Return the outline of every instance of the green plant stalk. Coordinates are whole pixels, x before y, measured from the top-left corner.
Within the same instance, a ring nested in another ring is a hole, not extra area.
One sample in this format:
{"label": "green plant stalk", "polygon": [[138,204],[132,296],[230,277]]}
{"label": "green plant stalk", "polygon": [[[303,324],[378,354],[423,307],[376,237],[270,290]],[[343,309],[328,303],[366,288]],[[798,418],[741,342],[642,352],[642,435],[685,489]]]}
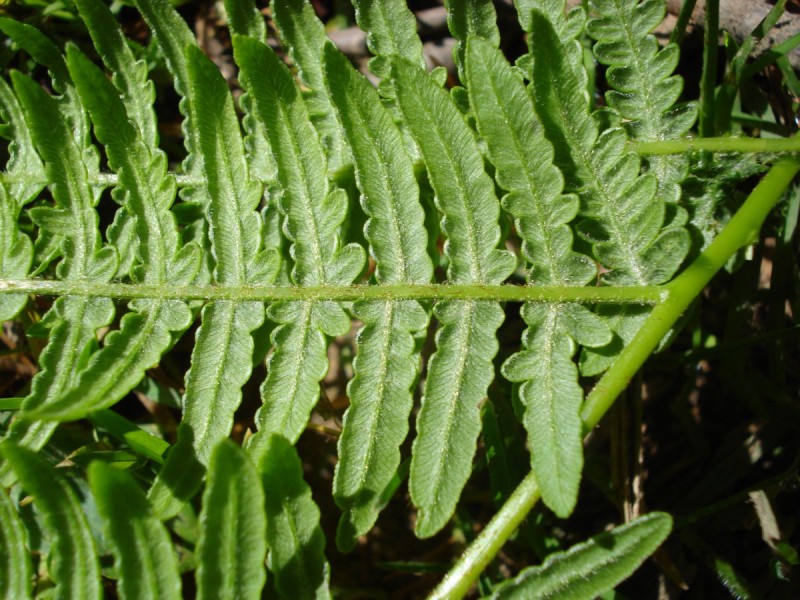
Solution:
{"label": "green plant stalk", "polygon": [[723,136],[710,138],[687,138],[672,140],[641,142],[632,142],[631,145],[634,150],[641,155],[664,155],[684,153],[690,151],[702,151],[748,153],[800,152],[800,137],[782,138],[773,139]]}
{"label": "green plant stalk", "polygon": [[[582,414],[586,431],[596,426],[635,374],[693,300],[698,296],[716,273],[736,251],[754,241],[764,221],[800,169],[800,157],[786,158],[774,165],[750,195],[744,204],[710,246],[676,279],[662,287],[667,291],[667,298],[655,307],[644,325],[587,397]],[[430,600],[456,599],[464,596],[481,573],[489,564],[538,500],[540,492],[532,473],[529,473],[496,515],[470,546],[429,597]]]}
{"label": "green plant stalk", "polygon": [[126,299],[157,299],[255,301],[275,302],[286,301],[329,300],[340,301],[413,299],[420,300],[456,300],[460,299],[523,302],[557,302],[647,304],[655,304],[664,299],[665,293],[663,287],[654,286],[626,287],[594,287],[452,284],[418,284],[337,286],[331,285],[301,287],[287,286],[173,286],[45,280],[22,280],[0,279],[0,293],[21,293],[41,295],[99,297]]}

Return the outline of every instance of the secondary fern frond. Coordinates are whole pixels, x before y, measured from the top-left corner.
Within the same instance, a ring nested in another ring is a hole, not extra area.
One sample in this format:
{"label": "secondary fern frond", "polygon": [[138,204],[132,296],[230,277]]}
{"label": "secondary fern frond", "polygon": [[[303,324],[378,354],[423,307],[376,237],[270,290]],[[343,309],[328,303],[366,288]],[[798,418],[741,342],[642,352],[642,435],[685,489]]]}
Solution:
{"label": "secondary fern frond", "polygon": [[81,153],[85,168],[90,175],[95,176],[99,171],[99,156],[95,148],[91,145],[89,133],[90,128],[87,116],[70,76],[62,53],[47,37],[34,27],[8,18],[0,18],[0,30],[11,38],[37,62],[47,68],[52,80],[53,90],[59,94],[58,101],[61,113],[71,129],[75,141]]}
{"label": "secondary fern frond", "polygon": [[0,494],[0,541],[4,550],[0,558],[0,592],[4,597],[25,600],[31,599],[31,563],[26,545],[27,538],[25,528],[13,502],[4,489]]}
{"label": "secondary fern frond", "polygon": [[280,435],[261,433],[250,446],[250,454],[257,466],[266,495],[265,504],[267,526],[266,537],[269,550],[269,565],[275,579],[275,587],[283,597],[327,599],[331,597],[329,589],[329,565],[324,555],[325,537],[319,525],[320,512],[311,496],[311,490],[302,478],[303,470],[300,460],[290,442]]}
{"label": "secondary fern frond", "polygon": [[[290,242],[294,266],[291,276],[295,285],[350,284],[361,274],[365,260],[363,248],[355,244],[341,246],[338,228],[347,213],[347,194],[341,189],[331,190],[326,175],[326,160],[299,89],[288,70],[269,47],[252,39],[236,36],[234,40],[235,53],[245,86],[252,95],[257,113],[264,126],[278,161],[278,179],[283,191],[278,205],[285,218],[284,230]],[[317,383],[327,372],[326,335],[343,335],[349,328],[349,318],[339,305],[331,302],[317,303],[306,302],[301,305],[275,305],[270,308],[270,318],[281,325],[273,332],[272,339],[275,349],[268,363],[268,376],[261,388],[265,405],[257,415],[259,430],[279,433],[295,441],[306,425],[309,414],[318,397]]]}
{"label": "secondary fern frond", "polygon": [[460,79],[465,82],[465,59],[468,37],[478,37],[490,42],[492,46],[498,47],[500,43],[500,33],[497,22],[497,14],[492,0],[446,0],[445,4],[448,15],[448,28],[452,35],[458,40],[455,52],[455,57]]}
{"label": "secondary fern frond", "polygon": [[[479,407],[494,376],[492,360],[497,350],[495,333],[505,317],[498,303],[486,302],[442,303],[433,309],[441,327],[437,334],[437,350],[431,358],[413,450],[409,485],[413,501],[419,510],[416,532],[422,536],[432,535],[445,524],[469,475],[480,425]],[[499,283],[510,275],[517,263],[511,254],[497,248],[500,237],[500,206],[494,194],[494,184],[483,169],[483,161],[474,136],[446,91],[418,67],[402,58],[396,58],[392,64],[392,75],[398,105],[422,153],[438,206],[444,216],[441,229],[447,238],[443,251],[449,261],[447,278],[454,283]]]}
{"label": "secondary fern frond", "polygon": [[[97,154],[79,146],[74,131],[60,111],[59,102],[28,77],[15,71],[12,80],[34,143],[44,162],[55,206],[37,206],[28,211],[33,221],[61,242],[59,251],[64,257],[55,272],[62,280],[108,282],[117,270],[117,253],[112,247],[102,246],[95,207],[98,197],[89,180],[89,173]],[[41,370],[32,383],[31,392],[23,403],[23,414],[28,416],[57,401],[60,396],[76,379],[81,363],[97,330],[110,322],[114,314],[114,307],[110,299],[64,297],[57,300],[42,320],[43,325],[50,328],[53,343],[47,345],[40,359]],[[37,450],[46,443],[55,427],[55,423],[44,423],[20,417],[11,426],[8,437],[25,446]],[[64,60],[60,57],[65,73],[60,76],[71,83]],[[63,104],[69,114],[76,114],[72,107]]]}
{"label": "secondary fern frond", "polygon": [[[206,192],[210,200],[208,215],[210,242],[215,261],[214,280],[222,285],[272,284],[278,274],[279,258],[274,249],[262,249],[260,236],[262,223],[257,209],[262,193],[261,184],[250,180],[245,159],[244,147],[228,87],[215,65],[194,45],[187,47],[189,82],[193,92],[192,112],[198,128],[198,139],[203,158]],[[207,464],[211,449],[227,436],[233,424],[233,415],[241,400],[241,388],[250,377],[254,344],[251,333],[263,324],[265,314],[262,302],[217,301],[206,305],[203,310],[183,401],[184,416],[180,427],[179,440],[151,492],[151,498],[164,516],[174,514],[181,505],[177,501],[189,499],[198,490],[199,466]]]}
{"label": "secondary fern frond", "polygon": [[[418,301],[388,302],[357,302],[352,309],[353,315],[364,323],[358,337],[358,353],[353,364],[354,375],[348,387],[350,407],[345,414],[339,446],[340,457],[334,481],[334,496],[344,510],[337,540],[340,547],[349,547],[374,525],[382,492],[390,482],[400,462],[399,447],[408,432],[408,417],[413,405],[412,386],[418,373],[413,334],[427,327],[428,315]],[[324,65],[327,83],[355,161],[356,176],[364,210],[369,215],[364,232],[376,265],[375,276],[379,283],[428,283],[433,277],[433,266],[426,252],[427,243],[423,211],[411,161],[404,149],[400,132],[369,82],[352,68],[345,57],[331,45],[325,47]]]}
{"label": "secondary fern frond", "polygon": [[[186,23],[167,0],[134,0],[135,5],[147,23],[162,52],[167,66],[173,77],[175,90],[181,98],[177,106],[184,118],[181,125],[184,136],[184,143],[187,153],[182,165],[183,172],[192,180],[201,180],[203,176],[202,153],[198,136],[198,129],[194,126],[192,118],[192,100],[187,61],[185,50],[187,46],[196,46],[196,40]],[[184,200],[206,206],[209,200],[201,186],[186,186],[181,189],[181,195]],[[193,226],[196,236],[204,247],[207,234],[205,220],[195,219]],[[211,269],[208,256],[204,262],[206,269]]]}
{"label": "secondary fern frond", "polygon": [[[17,222],[17,209],[15,199],[7,193],[4,186],[0,183],[0,272],[3,276],[23,278],[28,274],[33,257],[33,247],[29,238],[18,231]],[[25,305],[28,297],[24,294],[0,296],[0,321],[12,320]]]}
{"label": "secondary fern frond", "polygon": [[422,49],[422,44],[416,32],[416,19],[404,2],[393,1],[385,2],[375,2],[371,0],[353,0],[356,20],[360,28],[367,33],[367,47],[373,55],[369,62],[369,70],[380,78],[387,78],[390,73],[389,57],[400,56],[421,67],[425,66]]}
{"label": "secondary fern frond", "polygon": [[15,219],[21,207],[35,198],[45,185],[46,179],[42,162],[36,151],[24,118],[22,110],[12,90],[4,79],[0,79],[0,116],[3,122],[0,126],[0,134],[9,141],[9,156],[2,179],[11,197],[7,201],[12,204],[11,213]]}
{"label": "secondary fern frond", "polygon": [[[540,285],[587,285],[596,275],[596,268],[589,258],[572,250],[572,234],[567,224],[577,216],[578,197],[563,194],[563,178],[552,162],[553,152],[535,115],[533,104],[521,79],[490,42],[472,37],[467,44],[466,81],[479,133],[486,140],[490,159],[495,166],[497,183],[509,192],[503,199],[503,205],[516,219],[517,230],[523,240],[522,252],[531,265],[529,282]],[[571,360],[576,348],[571,339],[592,346],[602,346],[610,341],[610,333],[602,322],[584,307],[573,305],[539,306],[528,303],[521,313],[529,328],[523,336],[524,351],[511,357],[503,366],[503,374],[512,381],[521,382],[520,397],[526,410],[524,419],[531,447],[533,468],[542,484],[543,500],[560,515],[570,514],[576,500],[582,467],[582,433],[579,412],[584,394],[577,381],[577,370]]]}
{"label": "secondary fern frond", "polygon": [[[105,4],[96,0],[76,0],[76,5],[92,38],[94,44],[104,64],[111,74],[114,86],[118,89],[128,115],[139,129],[144,145],[148,148],[157,147],[158,137],[157,123],[153,104],[155,97],[153,82],[149,80],[146,62],[142,60],[136,60],[125,38],[119,23]],[[87,98],[87,94],[82,94],[83,100]]]}
{"label": "secondary fern frond", "polygon": [[[94,123],[96,136],[105,145],[110,165],[119,175],[119,186],[113,193],[121,200],[132,219],[137,237],[137,263],[133,270],[134,277],[146,283],[161,284],[171,281],[186,284],[192,280],[199,265],[198,247],[189,244],[180,253],[177,228],[169,208],[175,196],[175,181],[167,172],[166,156],[159,152],[154,156],[126,111],[117,91],[100,70],[73,46],[68,51],[68,64],[72,78],[85,99],[86,106]],[[130,303],[134,311],[124,316],[119,330],[107,336],[103,349],[93,355],[89,364],[81,373],[69,391],[64,391],[59,399],[28,414],[29,418],[66,420],[80,418],[93,411],[112,405],[137,384],[148,367],[155,363],[172,343],[172,332],[184,331],[191,324],[192,316],[186,304],[179,301],[153,301],[141,300]]]}
{"label": "secondary fern frond", "polygon": [[[277,167],[263,125],[254,113],[253,103],[249,94],[245,92],[240,98],[239,103],[243,112],[242,125],[246,134],[244,140],[250,174],[253,179],[264,182],[272,182],[276,181]],[[266,38],[266,27],[263,17],[252,1],[236,0],[225,0],[225,6],[228,16],[231,33],[248,37],[263,42]],[[280,218],[273,198],[268,198],[264,219],[275,230],[279,229],[278,222]],[[278,243],[271,246],[278,248]],[[279,232],[276,237],[280,238]]]}
{"label": "secondary fern frond", "polygon": [[[523,599],[540,599],[557,597],[589,600],[610,590],[627,577],[660,545],[669,534],[672,526],[672,519],[665,513],[651,513],[574,546],[566,552],[552,554],[543,565],[526,569],[515,578],[498,587],[491,596],[493,600]],[[606,568],[598,569],[598,564],[603,564]]]}
{"label": "secondary fern frond", "polygon": [[335,173],[350,161],[326,86],[321,61],[322,50],[327,37],[324,26],[317,16],[311,3],[306,0],[277,0],[272,3],[274,21],[293,62],[297,67],[300,80],[309,90],[304,96],[310,116],[316,128],[326,153],[328,169],[331,173]]}
{"label": "secondary fern frond", "polygon": [[[679,138],[689,131],[697,118],[697,105],[693,103],[675,104],[683,89],[683,79],[672,74],[678,64],[679,52],[678,46],[672,43],[659,51],[657,39],[650,33],[663,19],[665,10],[664,3],[657,0],[647,0],[643,2],[624,2],[620,0],[592,0],[591,8],[599,16],[587,22],[587,31],[596,41],[593,52],[598,61],[608,66],[607,77],[613,89],[606,94],[608,104],[626,119],[625,127],[632,139],[649,141]],[[688,175],[688,157],[680,155],[666,157],[649,157],[646,162],[658,181],[659,196],[664,202],[674,204],[680,199],[679,183]]]}

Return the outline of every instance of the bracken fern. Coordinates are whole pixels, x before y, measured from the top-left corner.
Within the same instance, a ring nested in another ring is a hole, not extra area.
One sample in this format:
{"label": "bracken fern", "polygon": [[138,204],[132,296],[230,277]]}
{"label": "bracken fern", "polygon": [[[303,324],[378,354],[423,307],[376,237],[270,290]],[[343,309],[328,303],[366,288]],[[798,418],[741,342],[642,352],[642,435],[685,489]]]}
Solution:
{"label": "bracken fern", "polygon": [[[132,476],[98,461],[88,468],[88,483],[114,562],[120,597],[176,597],[182,585],[164,521],[181,515],[202,489],[196,576],[199,597],[259,597],[269,567],[279,596],[326,597],[330,594],[320,518],[292,446],[307,426],[328,366],[327,345],[357,324],[358,331],[332,493],[342,513],[336,543],[345,551],[372,528],[396,485],[418,386],[421,390],[408,473],[418,537],[431,537],[450,522],[472,469],[498,350],[497,332],[506,317],[504,301],[522,301],[522,345],[499,369],[515,386],[533,472],[510,502],[517,515],[486,529],[502,543],[538,496],[561,518],[575,508],[583,467],[583,438],[715,271],[744,243],[799,168],[795,158],[781,162],[754,196],[762,208],[742,212],[716,240],[705,230],[717,196],[682,187],[692,166],[687,155],[644,155],[635,144],[682,140],[696,121],[696,105],[679,102],[678,47],[659,47],[651,32],[664,16],[663,1],[599,0],[566,13],[564,0],[520,0],[515,3],[530,51],[512,66],[502,52],[493,3],[447,1],[461,88],[445,89],[441,69],[427,74],[413,16],[403,2],[355,0],[355,18],[366,34],[376,88],[329,41],[309,2],[274,0],[271,13],[296,73],[267,44],[263,17],[249,0],[226,0],[241,88],[239,120],[229,86],[167,0],[135,0],[175,80],[187,154],[179,174],[171,172],[158,142],[154,87],[107,6],[99,0],[75,0],[106,72],[71,43],[62,50],[32,26],[0,18],[0,30],[50,72],[52,94],[21,71],[0,82],[0,109],[10,157],[0,181],[0,321],[17,318],[34,293],[58,296],[30,333],[49,336],[35,376],[2,445],[4,482],[30,492],[52,538],[51,578],[62,598],[100,595],[97,546],[69,478],[39,455],[60,422],[100,416],[133,389],[198,319],[182,402],[182,422],[165,462],[146,442],[128,442],[159,469],[147,494]],[[569,550],[495,591],[498,597],[549,597],[551,585],[570,598],[592,597],[622,581],[668,535],[670,517],[654,514]],[[15,504],[3,491],[0,508],[5,593],[28,598],[30,565]],[[256,361],[267,367],[254,431],[242,450],[227,439]],[[592,110],[581,36],[589,35],[595,60],[607,66],[607,108]],[[496,546],[446,579],[440,594],[463,593],[495,552]],[[106,187],[117,206],[105,237],[99,228],[98,204]],[[587,400],[580,377],[606,372]],[[435,329],[432,353],[422,369],[422,342]]]}

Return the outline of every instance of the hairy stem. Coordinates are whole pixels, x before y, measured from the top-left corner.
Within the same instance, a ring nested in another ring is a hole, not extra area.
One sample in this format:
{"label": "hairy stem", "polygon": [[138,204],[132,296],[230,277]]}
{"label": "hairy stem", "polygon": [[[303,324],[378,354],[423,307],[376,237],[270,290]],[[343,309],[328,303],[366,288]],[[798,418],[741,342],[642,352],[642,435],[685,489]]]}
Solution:
{"label": "hairy stem", "polygon": [[718,152],[759,153],[800,152],[800,137],[795,136],[790,138],[779,138],[775,139],[736,137],[692,138],[659,141],[637,142],[632,142],[631,145],[635,151],[641,155],[658,155],[679,154],[694,150],[698,151],[702,150]]}
{"label": "hairy stem", "polygon": [[0,295],[16,293],[133,299],[137,298],[156,299],[255,301],[273,302],[319,300],[343,301],[366,300],[486,300],[519,302],[645,304],[656,304],[665,298],[665,289],[658,286],[598,287],[542,286],[462,284],[414,284],[343,286],[330,285],[301,287],[256,285],[252,286],[181,286],[79,282],[73,281],[0,279]]}
{"label": "hairy stem", "polygon": [[[767,216],[800,169],[800,158],[792,157],[781,161],[772,167],[741,208],[711,245],[677,278],[663,287],[669,292],[666,299],[656,306],[638,333],[588,396],[582,414],[586,431],[596,426],[631,379],[693,300],[704,288],[715,274],[738,249],[753,242]],[[481,573],[492,560],[538,500],[541,493],[531,472],[523,480],[509,499],[431,594],[430,599],[451,599],[463,597]]]}

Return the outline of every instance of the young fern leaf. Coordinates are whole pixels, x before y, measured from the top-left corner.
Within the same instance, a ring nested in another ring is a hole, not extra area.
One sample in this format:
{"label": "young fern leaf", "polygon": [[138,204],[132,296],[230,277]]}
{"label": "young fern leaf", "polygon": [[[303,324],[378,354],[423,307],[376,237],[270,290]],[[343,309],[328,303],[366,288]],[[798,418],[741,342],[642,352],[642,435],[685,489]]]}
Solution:
{"label": "young fern leaf", "polygon": [[[472,108],[480,135],[487,143],[489,158],[496,168],[496,182],[509,193],[502,198],[503,205],[515,218],[517,230],[523,241],[522,253],[531,265],[529,283],[540,285],[583,286],[596,277],[596,267],[589,258],[572,250],[572,234],[568,225],[578,214],[577,196],[563,194],[563,178],[552,162],[553,150],[535,116],[533,105],[522,80],[489,41],[471,37],[467,44],[465,75]],[[528,328],[523,337],[524,350],[510,357],[503,366],[503,373],[509,380],[522,383],[518,391],[525,410],[523,422],[529,434],[533,468],[539,482],[544,502],[560,516],[566,517],[575,506],[582,469],[582,425],[579,413],[583,398],[577,370],[572,361],[578,343],[599,346],[609,343],[611,335],[604,323],[583,305],[526,304],[521,311]]]}
{"label": "young fern leaf", "polygon": [[5,490],[0,490],[0,597],[26,600],[31,598],[31,565],[29,553],[26,545],[27,537],[25,527],[17,512],[13,502]]}
{"label": "young fern leaf", "polygon": [[531,600],[560,598],[572,600],[592,600],[612,589],[632,574],[661,544],[669,534],[672,527],[672,518],[666,513],[651,513],[635,520],[598,535],[583,543],[577,544],[567,551],[551,554],[542,566],[527,568],[515,578],[498,587],[490,598],[496,600]]}
{"label": "young fern leaf", "polygon": [[[417,33],[416,20],[406,3],[396,0],[377,2],[373,0],[353,0],[356,21],[359,27],[367,33],[367,47],[374,56],[369,62],[369,70],[381,79],[389,76],[391,67],[389,57],[398,56],[417,64],[421,69],[425,67],[422,43]],[[380,91],[391,91],[382,87]]]}
{"label": "young fern leaf", "polygon": [[157,517],[151,512],[151,508],[137,481],[129,474],[104,462],[96,461],[89,466],[88,475],[90,486],[103,526],[104,534],[112,549],[118,579],[116,591],[123,600],[162,598],[179,598],[181,594],[181,584],[176,556],[167,530]]}
{"label": "young fern leaf", "polygon": [[[210,302],[204,307],[186,383],[179,437],[151,492],[150,498],[161,515],[173,515],[198,489],[202,479],[202,470],[218,442],[228,436],[233,424],[233,415],[241,400],[241,388],[250,377],[254,344],[251,333],[264,323],[264,304],[256,301],[222,301]],[[211,198],[208,214],[211,248],[215,261],[214,280],[221,285],[239,286],[274,283],[279,267],[279,258],[275,250],[263,250],[261,242],[261,220],[257,209],[262,193],[261,184],[250,180],[240,131],[229,89],[218,69],[195,45],[187,47],[189,82],[193,96],[192,109],[203,159],[207,195]]]}
{"label": "young fern leaf", "polygon": [[[697,118],[697,105],[693,103],[675,104],[683,89],[683,78],[672,76],[679,59],[679,47],[673,43],[660,50],[656,39],[651,33],[664,19],[665,7],[663,0],[647,0],[640,2],[617,0],[592,0],[591,11],[599,17],[587,21],[586,32],[597,41],[592,51],[599,62],[608,66],[607,79],[613,89],[606,93],[607,103],[626,120],[624,126],[631,139],[639,141],[654,141],[679,138],[689,131]],[[688,174],[688,156],[679,154],[670,156],[650,157],[646,159],[647,169],[655,174],[658,184],[658,195],[665,203],[676,204],[681,196],[680,183]]]}
{"label": "young fern leaf", "polygon": [[[352,312],[364,324],[358,336],[358,352],[353,364],[353,377],[347,388],[351,405],[345,414],[334,481],[334,498],[344,511],[337,536],[338,547],[348,549],[375,524],[382,501],[382,495],[400,465],[400,447],[408,432],[408,418],[413,405],[413,385],[417,376],[418,364],[413,335],[428,326],[427,312],[418,301],[362,301],[354,304]],[[362,205],[369,218],[364,229],[376,266],[375,278],[382,284],[429,283],[433,275],[432,263],[426,251],[427,239],[422,208],[412,163],[404,149],[401,134],[373,87],[332,44],[326,44],[324,54],[324,68],[328,87],[354,158],[357,182],[362,195]]]}
{"label": "young fern leaf", "polygon": [[[480,428],[480,405],[494,376],[492,360],[498,348],[495,333],[505,317],[499,303],[478,301],[448,302],[437,303],[434,312],[441,326],[436,337],[437,350],[431,357],[413,449],[409,484],[412,500],[419,510],[416,531],[421,537],[431,536],[443,527],[452,514],[461,491],[468,478]],[[443,251],[449,260],[448,280],[454,283],[498,284],[507,278],[515,268],[515,258],[506,251],[497,249],[500,238],[500,207],[494,193],[494,184],[483,168],[483,159],[474,136],[446,91],[419,67],[397,57],[392,63],[392,76],[398,105],[422,153],[439,209],[443,213],[442,230],[448,238]]]}
{"label": "young fern leaf", "polygon": [[[198,127],[193,123],[192,110],[192,93],[185,50],[187,46],[196,46],[195,38],[184,20],[167,0],[134,0],[135,5],[149,26],[163,54],[166,64],[174,79],[175,90],[181,98],[178,107],[184,118],[181,125],[187,155],[182,164],[182,171],[192,180],[202,181],[203,175],[202,153],[198,136]],[[207,205],[209,200],[202,185],[182,187],[181,192],[182,198],[187,201]],[[199,238],[204,242],[202,246],[207,247],[206,223],[201,220],[193,224]]]}
{"label": "young fern leaf", "polygon": [[74,490],[66,478],[35,452],[18,446],[7,440],[0,445],[0,450],[5,459],[12,467],[24,490],[34,497],[35,508],[42,517],[46,534],[50,538],[49,573],[56,585],[54,597],[59,598],[79,598],[88,600],[101,599],[100,572],[95,545],[83,508]]}
{"label": "young fern leaf", "polygon": [[[58,101],[45,92],[37,83],[21,73],[13,72],[11,77],[35,145],[44,162],[51,191],[56,203],[54,207],[34,207],[29,212],[32,220],[42,228],[50,231],[61,243],[64,258],[55,270],[58,278],[76,282],[106,283],[117,270],[117,253],[109,246],[102,247],[95,208],[97,197],[90,184],[85,159],[94,155],[80,149],[66,120],[60,111]],[[64,391],[74,384],[83,354],[88,351],[98,329],[108,324],[114,316],[114,304],[107,298],[59,297],[40,322],[51,330],[50,342],[39,357],[40,371],[32,382],[30,394],[24,400],[20,417],[12,423],[7,437],[26,447],[37,450],[47,442],[57,424],[31,420],[31,415],[57,400]]]}
{"label": "young fern leaf", "polygon": [[[264,126],[256,115],[250,95],[245,92],[240,98],[239,103],[243,112],[242,125],[246,133],[244,141],[250,175],[253,179],[264,182],[274,182],[277,178],[277,169]],[[225,8],[228,15],[230,29],[233,34],[245,36],[261,42],[265,41],[267,36],[264,18],[252,0],[225,0]],[[277,242],[274,246],[279,247],[282,240],[279,231],[280,217],[274,199],[269,197],[264,216],[265,224],[270,225]]]}
{"label": "young fern leaf", "polygon": [[[134,223],[135,232],[140,243],[137,247],[137,263],[132,274],[144,283],[158,285],[190,283],[199,268],[199,249],[192,243],[180,250],[176,222],[169,208],[175,196],[175,180],[167,172],[167,159],[158,149],[154,156],[128,115],[116,89],[100,70],[72,45],[66,49],[70,72],[91,116],[97,139],[105,145],[110,167],[119,174],[119,187],[114,191],[122,200]],[[192,323],[192,315],[186,303],[176,300],[141,300],[131,302],[132,311],[123,317],[119,330],[108,334],[102,349],[94,354],[69,391],[64,391],[59,399],[34,412],[34,418],[63,421],[78,419],[115,403],[131,390],[143,377],[146,369],[158,362],[162,354],[171,346],[174,335],[186,329]]]}
{"label": "young fern leaf", "polygon": [[[278,179],[283,191],[278,207],[285,218],[284,233],[290,241],[294,267],[291,274],[294,285],[349,285],[360,275],[365,261],[364,250],[356,244],[341,246],[338,230],[346,211],[347,197],[343,190],[331,190],[326,176],[325,157],[297,85],[287,68],[268,46],[249,38],[234,35],[234,51],[245,86],[252,95],[258,116],[265,126],[278,163]],[[337,303],[326,301],[273,304],[269,309],[269,318],[281,325],[271,334],[274,350],[268,361],[268,374],[261,391],[265,405],[257,412],[256,421],[260,431],[280,433],[292,441],[296,440],[307,424],[310,412],[319,397],[318,383],[328,370],[325,336],[343,335],[350,327],[349,317]]]}
{"label": "young fern leaf", "polygon": [[208,467],[208,473],[200,517],[200,536],[197,547],[199,565],[196,574],[198,599],[233,598],[259,598],[266,579],[265,561],[267,553],[266,520],[264,491],[257,471],[250,459],[236,444],[229,440],[223,440],[212,452]]}
{"label": "young fern leaf", "polygon": [[492,0],[446,0],[447,19],[449,31],[457,41],[455,52],[455,58],[460,80],[465,83],[465,60],[467,41],[468,37],[480,37],[490,42],[493,47],[498,47],[500,43],[500,34],[497,23],[497,15]]}
{"label": "young fern leaf", "polygon": [[[155,94],[153,82],[148,79],[148,69],[144,60],[136,60],[118,22],[107,5],[99,0],[76,0],[76,6],[98,52],[104,64],[111,74],[114,86],[118,89],[128,117],[138,127],[142,140],[147,148],[156,148],[158,144],[158,133],[156,117],[153,105]],[[87,94],[83,91],[80,96],[86,102]]]}
{"label": "young fern leaf", "polygon": [[275,23],[292,60],[297,67],[300,80],[309,90],[304,97],[307,104],[310,116],[318,132],[321,141],[326,150],[329,172],[334,173],[350,161],[346,147],[343,142],[341,129],[337,121],[325,83],[320,57],[327,38],[324,26],[317,16],[313,7],[308,0],[274,0],[271,4]]}
{"label": "young fern leaf", "polygon": [[[609,271],[601,278],[605,283],[617,285],[652,285],[667,282],[680,266],[689,250],[690,238],[685,228],[676,224],[665,226],[666,208],[664,200],[656,195],[657,183],[652,173],[639,175],[640,161],[637,155],[627,149],[627,135],[622,127],[612,127],[599,134],[598,122],[591,116],[583,93],[585,73],[580,62],[580,46],[568,37],[560,39],[549,19],[534,9],[531,35],[536,56],[549,56],[547,60],[533,60],[531,89],[537,113],[543,124],[547,136],[558,150],[555,156],[556,163],[565,175],[567,191],[576,191],[582,202],[578,233],[593,246],[594,257]],[[617,337],[631,337],[642,323],[647,311],[637,307],[626,311],[612,309],[609,324]],[[601,354],[585,353],[597,360],[584,362],[583,374],[602,372],[611,362],[617,342]]]}
{"label": "young fern leaf", "polygon": [[266,538],[268,549],[268,567],[274,578],[274,584],[280,597],[286,599],[329,599],[329,566],[324,554],[325,538],[319,523],[320,513],[312,498],[311,490],[303,479],[303,468],[295,449],[287,439],[280,435],[261,433],[252,439],[249,449],[258,469],[264,490],[266,514]]}
{"label": "young fern leaf", "polygon": [[52,80],[53,90],[62,95],[57,98],[61,113],[71,128],[75,141],[82,155],[84,166],[90,176],[95,176],[99,171],[99,156],[96,149],[90,142],[89,122],[77,92],[70,78],[64,58],[59,49],[47,37],[34,27],[8,18],[0,18],[0,29],[26,51],[37,62],[47,68]]}

